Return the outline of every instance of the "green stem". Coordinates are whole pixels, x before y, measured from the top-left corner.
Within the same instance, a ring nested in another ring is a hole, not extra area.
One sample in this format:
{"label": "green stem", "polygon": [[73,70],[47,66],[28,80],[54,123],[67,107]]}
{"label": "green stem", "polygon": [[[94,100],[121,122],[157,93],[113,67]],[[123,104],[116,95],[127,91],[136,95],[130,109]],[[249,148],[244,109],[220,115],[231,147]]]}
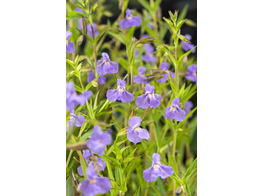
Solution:
{"label": "green stem", "polygon": [[66,164],[66,169],[68,167],[69,163],[70,160],[73,153],[73,150],[70,150],[68,158]]}

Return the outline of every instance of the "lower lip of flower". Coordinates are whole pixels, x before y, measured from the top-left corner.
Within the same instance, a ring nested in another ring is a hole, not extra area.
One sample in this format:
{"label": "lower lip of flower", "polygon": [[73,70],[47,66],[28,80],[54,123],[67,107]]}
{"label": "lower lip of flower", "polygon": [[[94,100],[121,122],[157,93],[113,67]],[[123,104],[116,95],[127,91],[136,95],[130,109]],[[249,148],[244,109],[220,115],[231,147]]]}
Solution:
{"label": "lower lip of flower", "polygon": [[96,181],[96,179],[91,179],[90,182],[90,184],[94,184]]}
{"label": "lower lip of flower", "polygon": [[153,167],[154,168],[158,168],[161,167],[157,164],[154,164]]}
{"label": "lower lip of flower", "polygon": [[176,109],[176,107],[172,106],[171,109],[171,110],[173,113]]}
{"label": "lower lip of flower", "polygon": [[119,92],[123,92],[124,90],[125,89],[120,87],[118,90]]}
{"label": "lower lip of flower", "polygon": [[109,61],[105,61],[105,65],[109,65]]}

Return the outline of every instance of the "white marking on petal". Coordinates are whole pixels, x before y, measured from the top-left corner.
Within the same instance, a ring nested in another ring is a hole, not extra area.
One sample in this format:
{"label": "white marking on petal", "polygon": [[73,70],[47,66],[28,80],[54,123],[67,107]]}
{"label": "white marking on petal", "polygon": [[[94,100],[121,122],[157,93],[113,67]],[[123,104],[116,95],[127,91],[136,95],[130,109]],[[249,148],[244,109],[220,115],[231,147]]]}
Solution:
{"label": "white marking on petal", "polygon": [[118,90],[119,92],[123,92],[124,90],[125,89],[120,87]]}
{"label": "white marking on petal", "polygon": [[176,110],[176,107],[172,106],[170,110],[173,112]]}
{"label": "white marking on petal", "polygon": [[153,168],[159,168],[160,167],[159,164],[155,164],[154,163]]}
{"label": "white marking on petal", "polygon": [[148,94],[150,99],[153,100],[151,99],[155,99],[154,93],[150,93]]}
{"label": "white marking on petal", "polygon": [[96,181],[96,179],[91,179],[90,182],[90,184],[94,184]]}

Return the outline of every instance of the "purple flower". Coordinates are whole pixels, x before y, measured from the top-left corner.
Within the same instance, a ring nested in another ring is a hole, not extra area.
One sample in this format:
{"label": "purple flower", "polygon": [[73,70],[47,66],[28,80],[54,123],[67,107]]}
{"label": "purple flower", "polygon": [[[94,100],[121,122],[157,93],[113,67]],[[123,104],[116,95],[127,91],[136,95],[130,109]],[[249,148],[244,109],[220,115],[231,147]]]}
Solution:
{"label": "purple flower", "polygon": [[[91,72],[87,74],[87,79],[88,83],[89,83],[95,79],[96,77],[93,70]],[[106,80],[106,78],[102,75],[100,75],[98,79],[99,83],[100,84],[104,84]]]}
{"label": "purple flower", "polygon": [[150,62],[155,63],[156,61],[156,59],[153,54],[154,50],[154,47],[150,44],[144,44],[144,46],[143,46],[146,51],[146,54],[142,56],[142,60],[146,62]]}
{"label": "purple flower", "polygon": [[82,115],[77,115],[73,112],[71,112],[70,115],[70,120],[68,122],[70,129],[74,123],[75,121],[75,126],[77,127],[81,127],[85,120],[84,116]]}
{"label": "purple flower", "polygon": [[197,84],[197,74],[196,73],[197,69],[197,65],[190,65],[188,68],[186,79],[192,81],[192,82],[196,82]]}
{"label": "purple flower", "polygon": [[74,53],[75,51],[74,43],[73,42],[69,42],[69,38],[73,35],[72,34],[70,31],[66,31],[66,53]]}
{"label": "purple flower", "polygon": [[147,130],[139,127],[141,123],[142,119],[139,117],[135,116],[131,118],[130,118],[128,122],[129,128],[128,127],[127,137],[129,141],[134,143],[135,144],[136,144],[142,141],[142,139],[144,139],[148,140],[150,138],[149,134]]}
{"label": "purple flower", "polygon": [[[194,49],[194,45],[193,44],[182,41],[181,42],[183,50],[188,51],[192,49],[193,47]],[[192,36],[187,34],[184,36],[190,41],[192,38]],[[195,49],[191,52],[194,53],[195,53]]]}
{"label": "purple flower", "polygon": [[74,11],[85,13],[81,8],[77,7],[76,7]]}
{"label": "purple flower", "polygon": [[90,138],[87,143],[87,147],[91,150],[92,153],[96,153],[100,155],[103,155],[105,150],[106,145],[107,145],[111,144],[112,140],[112,138],[110,134],[106,132],[103,132],[99,126],[97,125],[95,125],[93,129],[93,132]]}
{"label": "purple flower", "polygon": [[155,29],[154,28],[153,24],[149,22],[148,24],[147,22],[147,26],[151,29]]}
{"label": "purple flower", "polygon": [[147,79],[145,75],[146,68],[141,66],[141,67],[138,68],[138,75],[135,75],[133,78],[133,82],[136,83],[142,83],[146,84],[147,83]]}
{"label": "purple flower", "polygon": [[132,10],[126,9],[126,18],[122,20],[119,22],[119,26],[124,29],[128,29],[133,26],[137,26],[136,27],[141,25],[142,21],[141,17],[139,16],[132,16],[131,11]]}
{"label": "purple flower", "polygon": [[155,94],[154,91],[155,87],[149,84],[146,84],[145,89],[145,94],[137,97],[135,102],[137,106],[143,109],[145,109],[149,107],[157,108],[160,104],[161,100],[161,95]]}
{"label": "purple flower", "polygon": [[74,83],[73,82],[70,82],[66,83],[66,110],[69,111],[73,112],[75,107],[79,105],[85,105],[87,100],[92,96],[92,92],[90,91],[84,91],[81,95],[77,95],[74,87]]}
{"label": "purple flower", "polygon": [[162,165],[160,162],[160,154],[154,153],[152,157],[153,157],[153,159],[152,166],[149,168],[143,171],[143,176],[146,181],[150,183],[153,181],[156,181],[158,177],[162,177],[160,178],[164,179],[172,175],[174,172],[171,166]]}
{"label": "purple flower", "polygon": [[109,101],[113,101],[120,100],[123,102],[129,103],[130,102],[134,99],[134,95],[133,94],[126,91],[125,88],[125,81],[120,79],[117,79],[117,89],[108,90],[107,93],[106,97],[107,97]]}
{"label": "purple flower", "polygon": [[111,127],[107,132],[111,134],[113,133],[113,129]]}
{"label": "purple flower", "polygon": [[[186,101],[184,107],[184,109],[186,113],[187,114],[191,112],[191,108],[193,107],[193,103],[190,101]],[[193,116],[191,115],[189,118],[190,118]]]}
{"label": "purple flower", "polygon": [[139,53],[138,49],[137,51],[136,49],[134,55],[136,57],[138,57]]}
{"label": "purple flower", "polygon": [[[87,27],[87,33],[92,39],[93,37],[91,24],[88,24]],[[95,39],[99,34],[98,30],[97,32],[96,24],[93,23],[93,27]]]}
{"label": "purple flower", "polygon": [[117,73],[118,71],[118,63],[110,61],[109,55],[106,53],[102,53],[103,61],[100,60],[97,62],[98,66],[96,68],[97,74],[102,75],[110,74],[111,73]]}
{"label": "purple flower", "polygon": [[[163,70],[168,70],[169,64],[167,62],[163,62],[161,65],[160,69]],[[164,78],[159,78],[161,79],[156,80],[161,83],[166,82],[166,79]],[[166,77],[169,81],[169,76],[166,72],[165,74],[162,74],[162,76]],[[173,79],[175,76],[175,72],[171,72],[171,75]]]}
{"label": "purple flower", "polygon": [[165,115],[164,119],[169,118],[172,122],[172,119],[175,119],[177,121],[181,121],[185,120],[186,116],[186,112],[180,108],[179,103],[179,99],[178,97],[173,100],[172,99],[171,106],[166,108]]}
{"label": "purple flower", "polygon": [[[90,156],[93,155],[88,151],[90,150],[83,150],[83,156],[86,160],[89,166],[92,165],[96,164],[95,163],[95,162],[90,160]],[[104,171],[104,170],[106,166],[106,162],[100,157],[99,156],[96,163],[99,167],[99,171]],[[77,169],[79,175],[82,176],[83,176],[83,173],[82,168],[80,165]]]}
{"label": "purple flower", "polygon": [[102,194],[104,194],[108,192],[112,187],[111,181],[108,178],[104,177],[99,177],[97,174],[93,165],[92,165],[88,167],[86,171],[88,178],[88,179],[82,181],[78,188],[81,192],[82,192],[83,196],[93,196],[99,193]]}

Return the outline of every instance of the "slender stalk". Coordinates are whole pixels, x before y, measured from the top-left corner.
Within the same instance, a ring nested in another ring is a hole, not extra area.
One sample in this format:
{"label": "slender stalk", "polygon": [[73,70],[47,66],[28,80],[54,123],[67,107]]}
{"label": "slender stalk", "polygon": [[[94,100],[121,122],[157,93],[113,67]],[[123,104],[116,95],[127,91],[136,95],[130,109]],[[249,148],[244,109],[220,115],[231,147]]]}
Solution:
{"label": "slender stalk", "polygon": [[[96,48],[96,43],[94,43],[93,46],[94,55],[95,63],[95,68],[97,65],[97,61]],[[91,25],[92,31],[93,40],[95,40],[94,29],[93,30],[93,25]]]}
{"label": "slender stalk", "polygon": [[79,79],[82,89],[83,91],[84,89],[84,87],[81,79],[81,75],[79,78]]}
{"label": "slender stalk", "polygon": [[66,169],[68,167],[69,163],[70,160],[73,153],[73,150],[70,150],[68,158],[66,164]]}

